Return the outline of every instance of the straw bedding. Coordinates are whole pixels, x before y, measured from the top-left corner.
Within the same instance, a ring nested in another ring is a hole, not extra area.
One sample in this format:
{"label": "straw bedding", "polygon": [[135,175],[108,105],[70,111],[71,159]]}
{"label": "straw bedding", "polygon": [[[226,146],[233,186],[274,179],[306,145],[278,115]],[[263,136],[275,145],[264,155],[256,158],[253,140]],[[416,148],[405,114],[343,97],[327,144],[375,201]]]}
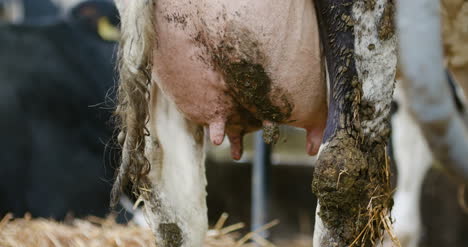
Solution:
{"label": "straw bedding", "polygon": [[[90,217],[86,219],[73,219],[66,223],[62,223],[51,220],[43,219],[33,219],[27,215],[23,218],[13,219],[11,215],[8,215],[0,221],[0,246],[3,247],[155,247],[152,232],[148,229],[137,226],[135,224],[121,225],[116,223],[114,218],[110,217],[105,219]],[[256,242],[261,246],[276,246],[260,237],[258,233],[279,223],[274,221],[255,232],[251,232],[244,236],[240,236],[236,231],[245,226],[241,223],[225,227],[223,227],[228,215],[223,215],[213,229],[207,233],[205,247],[249,247],[253,245],[247,242],[251,240]],[[280,246],[309,247],[312,245],[310,239],[299,239],[289,243],[281,243]]]}

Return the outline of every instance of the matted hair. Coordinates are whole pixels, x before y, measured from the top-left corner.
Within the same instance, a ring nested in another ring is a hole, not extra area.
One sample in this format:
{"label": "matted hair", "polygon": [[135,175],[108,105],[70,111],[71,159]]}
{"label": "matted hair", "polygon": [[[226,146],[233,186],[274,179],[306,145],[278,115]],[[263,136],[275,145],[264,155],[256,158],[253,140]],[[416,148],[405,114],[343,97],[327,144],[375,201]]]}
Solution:
{"label": "matted hair", "polygon": [[122,146],[121,164],[116,176],[111,195],[111,205],[114,206],[118,203],[120,192],[130,183],[134,193],[139,193],[139,187],[141,182],[141,178],[148,174],[150,169],[150,165],[144,154],[145,146],[145,136],[149,135],[146,125],[149,119],[149,87],[151,82],[152,60],[153,49],[156,44],[156,32],[154,23],[155,7],[155,0],[138,0],[136,1],[129,1],[125,8],[120,10],[121,18],[121,38],[118,53],[118,61],[119,83],[117,93],[117,106],[115,111],[117,127],[119,131],[119,142]]}

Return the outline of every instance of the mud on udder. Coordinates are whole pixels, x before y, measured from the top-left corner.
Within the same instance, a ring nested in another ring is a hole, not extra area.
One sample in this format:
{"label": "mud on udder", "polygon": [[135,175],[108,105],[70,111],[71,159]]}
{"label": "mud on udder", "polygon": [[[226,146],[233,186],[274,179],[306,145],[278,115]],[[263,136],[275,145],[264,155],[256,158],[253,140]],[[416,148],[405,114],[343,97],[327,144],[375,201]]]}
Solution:
{"label": "mud on udder", "polygon": [[[205,46],[210,54],[212,66],[218,71],[221,72],[229,89],[229,92],[238,103],[249,110],[257,119],[275,122],[282,122],[286,120],[290,117],[293,106],[288,100],[285,90],[272,87],[272,81],[268,72],[264,69],[268,62],[262,50],[262,46],[257,40],[252,32],[246,28],[240,28],[238,23],[234,24],[227,24],[225,29],[222,32],[218,33],[219,37],[213,37],[198,40]],[[273,104],[272,99],[276,102],[280,102],[280,105]]]}

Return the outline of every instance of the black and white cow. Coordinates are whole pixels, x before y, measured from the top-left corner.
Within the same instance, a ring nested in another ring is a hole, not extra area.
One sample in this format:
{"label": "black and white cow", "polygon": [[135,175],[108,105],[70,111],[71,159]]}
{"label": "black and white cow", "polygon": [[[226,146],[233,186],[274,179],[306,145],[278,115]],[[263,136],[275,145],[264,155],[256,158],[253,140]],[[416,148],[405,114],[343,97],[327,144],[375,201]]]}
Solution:
{"label": "black and white cow", "polygon": [[[115,42],[109,40],[116,38],[118,19],[116,9],[111,1],[84,1],[71,9],[66,16],[51,16],[47,18],[39,18],[23,24],[0,24],[0,134],[2,141],[0,145],[0,216],[10,211],[18,217],[29,211],[33,216],[62,219],[69,211],[78,216],[92,215],[104,216],[108,211],[109,195],[113,174],[112,157],[104,156],[106,146],[109,142],[112,131],[109,124],[110,112],[105,103],[106,96],[114,82],[114,55]],[[37,4],[38,0],[33,0],[30,4]]]}
{"label": "black and white cow", "polygon": [[[284,1],[277,0],[237,1],[144,0],[140,1],[116,0],[122,19],[122,38],[120,46],[120,76],[118,113],[123,149],[120,171],[116,179],[114,195],[119,195],[119,189],[131,182],[143,200],[148,222],[154,232],[158,246],[202,246],[207,227],[205,189],[206,184],[204,162],[205,133],[214,145],[220,145],[226,135],[231,143],[231,156],[238,160],[242,154],[242,137],[246,133],[263,128],[265,142],[275,142],[279,136],[278,124],[286,124],[306,129],[307,149],[308,154],[317,154],[320,150],[313,189],[319,199],[315,232],[315,246],[346,246],[358,239],[358,245],[367,246],[381,236],[391,203],[387,172],[385,146],[389,133],[389,117],[396,67],[396,41],[393,25],[394,3],[390,0],[361,1],[331,0],[306,0]],[[376,234],[359,234],[366,231]]]}

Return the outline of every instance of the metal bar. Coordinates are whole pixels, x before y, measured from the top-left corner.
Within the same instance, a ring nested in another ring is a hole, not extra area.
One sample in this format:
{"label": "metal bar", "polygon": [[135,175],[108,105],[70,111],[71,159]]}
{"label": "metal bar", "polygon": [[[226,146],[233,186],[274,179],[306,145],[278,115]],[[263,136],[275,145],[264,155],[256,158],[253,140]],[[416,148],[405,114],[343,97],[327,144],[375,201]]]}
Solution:
{"label": "metal bar", "polygon": [[[251,230],[253,231],[261,227],[267,223],[269,212],[269,199],[271,183],[270,184],[271,166],[271,156],[272,150],[271,145],[266,144],[263,140],[263,131],[258,131],[255,135],[255,152],[252,170],[252,189],[251,222]],[[263,232],[259,234],[265,238],[269,236],[268,232]]]}

